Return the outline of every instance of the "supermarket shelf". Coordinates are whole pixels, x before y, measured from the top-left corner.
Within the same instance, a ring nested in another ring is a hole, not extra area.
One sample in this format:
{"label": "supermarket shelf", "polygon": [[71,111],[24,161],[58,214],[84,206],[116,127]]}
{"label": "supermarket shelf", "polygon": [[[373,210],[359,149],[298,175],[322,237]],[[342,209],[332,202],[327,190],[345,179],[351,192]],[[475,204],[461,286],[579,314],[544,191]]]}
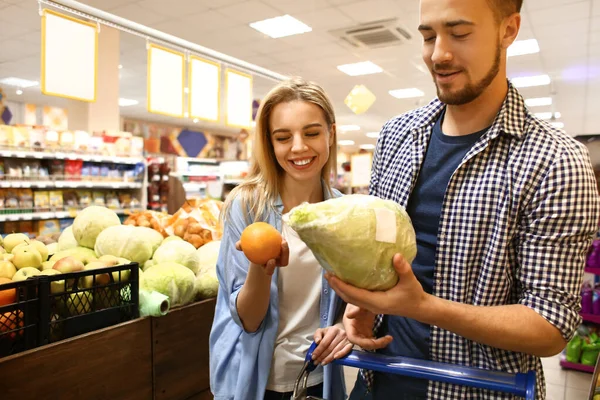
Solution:
{"label": "supermarket shelf", "polygon": [[[77,215],[77,211],[73,210],[73,211],[42,212],[25,213],[5,214],[0,214],[0,222],[13,221],[38,220],[52,219],[73,218]],[[139,211],[142,209],[113,209],[117,214],[126,215],[130,214],[133,212]]]}
{"label": "supermarket shelf", "polygon": [[583,372],[594,373],[594,366],[590,366],[581,364],[573,363],[569,362],[564,359],[560,359],[560,365],[562,368],[580,371]]}
{"label": "supermarket shelf", "polygon": [[241,179],[225,179],[223,183],[226,184],[237,185],[244,181]]}
{"label": "supermarket shelf", "polygon": [[90,188],[123,189],[141,189],[143,184],[139,182],[107,181],[54,181],[49,180],[45,181],[0,181],[0,188]]}
{"label": "supermarket shelf", "polygon": [[598,324],[600,324],[600,315],[590,314],[581,313],[581,315],[584,321],[587,322]]}
{"label": "supermarket shelf", "polygon": [[136,164],[144,161],[143,158],[110,156],[102,155],[83,154],[60,152],[40,152],[30,151],[8,150],[0,150],[0,157],[9,158],[23,158],[46,159],[73,159],[94,162],[102,162],[124,164]]}
{"label": "supermarket shelf", "polygon": [[600,268],[595,268],[587,266],[585,268],[585,272],[588,273],[598,275],[600,275]]}

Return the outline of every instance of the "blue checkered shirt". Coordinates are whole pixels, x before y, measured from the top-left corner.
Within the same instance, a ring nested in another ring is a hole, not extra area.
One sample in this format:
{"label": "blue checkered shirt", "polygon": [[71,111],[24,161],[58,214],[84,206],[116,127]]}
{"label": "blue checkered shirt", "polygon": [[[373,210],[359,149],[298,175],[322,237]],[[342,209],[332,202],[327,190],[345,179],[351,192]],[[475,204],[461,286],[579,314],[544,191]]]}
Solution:
{"label": "blue checkered shirt", "polygon": [[[501,109],[491,127],[468,152],[451,178],[447,188],[440,218],[434,278],[434,295],[447,300],[479,306],[522,304],[536,311],[560,331],[565,340],[570,340],[580,323],[580,289],[583,277],[586,253],[597,230],[600,217],[600,205],[596,181],[586,147],[561,131],[534,117],[526,108],[518,91],[509,84],[509,91]],[[433,126],[444,106],[437,98],[426,106],[391,119],[382,129],[373,160],[370,194],[395,201],[405,207],[415,183],[427,149]],[[515,373],[536,370],[538,378],[536,399],[545,399],[545,383],[540,357],[498,349],[468,340],[451,332],[432,326],[430,355],[436,361]],[[438,400],[493,399],[513,399],[512,395],[497,393],[469,387],[430,382],[428,389],[428,399]]]}

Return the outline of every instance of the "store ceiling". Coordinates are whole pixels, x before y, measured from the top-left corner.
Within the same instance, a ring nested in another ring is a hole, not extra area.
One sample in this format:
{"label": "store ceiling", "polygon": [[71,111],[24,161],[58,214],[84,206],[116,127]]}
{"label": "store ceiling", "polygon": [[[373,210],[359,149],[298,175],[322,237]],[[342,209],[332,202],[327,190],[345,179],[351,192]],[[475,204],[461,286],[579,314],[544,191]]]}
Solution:
{"label": "store ceiling", "polygon": [[[434,85],[420,57],[421,40],[416,28],[418,24],[418,0],[101,0],[80,0],[86,4],[283,74],[296,74],[321,83],[334,100],[339,124],[353,124],[361,126],[361,131],[342,133],[339,138],[354,140],[358,144],[375,143],[365,133],[379,130],[382,124],[391,117],[425,103],[435,95]],[[548,86],[520,89],[526,98],[553,96],[553,106],[535,107],[534,112],[560,112],[567,131],[572,135],[600,133],[600,0],[524,0],[522,28],[519,39],[538,39],[541,52],[534,54],[509,58],[509,77],[549,74],[553,83]],[[40,60],[40,24],[37,0],[0,0],[0,78],[11,76],[39,80]],[[151,119],[163,119],[145,112],[146,78],[146,53],[145,40],[122,32],[121,37],[121,97],[140,100],[140,106],[122,108],[122,115]],[[411,40],[399,46],[364,50],[351,49],[328,31],[397,16],[401,25],[413,35]],[[289,13],[313,28],[311,33],[272,40],[249,27],[248,23]],[[343,99],[356,84],[365,84],[378,98],[367,114],[355,115],[344,105]],[[336,66],[366,60],[372,61],[384,69],[383,73],[359,77],[350,77],[339,71]],[[390,89],[417,87],[425,92],[425,98],[400,100],[388,95]],[[21,97],[26,100],[61,105],[61,100],[42,96],[38,89],[27,89]],[[274,82],[259,78],[255,80],[255,97],[260,98]]]}

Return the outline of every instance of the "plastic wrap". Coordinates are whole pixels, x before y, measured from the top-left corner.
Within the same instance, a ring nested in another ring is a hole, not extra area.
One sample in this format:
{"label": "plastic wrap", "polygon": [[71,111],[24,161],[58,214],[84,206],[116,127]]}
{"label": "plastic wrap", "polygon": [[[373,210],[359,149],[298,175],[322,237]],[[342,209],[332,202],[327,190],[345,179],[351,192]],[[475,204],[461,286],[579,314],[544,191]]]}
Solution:
{"label": "plastic wrap", "polygon": [[222,235],[222,230],[218,222],[220,213],[222,206],[222,202],[215,200],[205,199],[207,200],[189,200],[172,216],[168,220],[165,229],[168,235],[175,235],[192,244],[196,249],[208,242],[221,239]]}
{"label": "plastic wrap", "polygon": [[318,203],[302,203],[283,216],[284,222],[294,229],[311,250],[323,268],[354,286],[370,290],[387,290],[397,283],[398,277],[393,267],[392,261],[394,254],[401,253],[410,264],[416,255],[416,236],[410,219],[404,208],[394,202],[367,195],[355,194],[332,199]]}

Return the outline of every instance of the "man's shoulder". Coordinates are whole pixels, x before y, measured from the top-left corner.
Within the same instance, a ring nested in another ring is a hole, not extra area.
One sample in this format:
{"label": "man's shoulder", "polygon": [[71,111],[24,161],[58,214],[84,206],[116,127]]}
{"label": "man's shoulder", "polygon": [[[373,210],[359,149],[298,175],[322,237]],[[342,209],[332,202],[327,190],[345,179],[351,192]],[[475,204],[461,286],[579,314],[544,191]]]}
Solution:
{"label": "man's shoulder", "polygon": [[549,122],[541,119],[528,112],[526,113],[525,136],[525,143],[537,148],[538,150],[550,153],[554,156],[565,154],[587,155],[587,150],[586,146],[563,130],[553,125]]}

